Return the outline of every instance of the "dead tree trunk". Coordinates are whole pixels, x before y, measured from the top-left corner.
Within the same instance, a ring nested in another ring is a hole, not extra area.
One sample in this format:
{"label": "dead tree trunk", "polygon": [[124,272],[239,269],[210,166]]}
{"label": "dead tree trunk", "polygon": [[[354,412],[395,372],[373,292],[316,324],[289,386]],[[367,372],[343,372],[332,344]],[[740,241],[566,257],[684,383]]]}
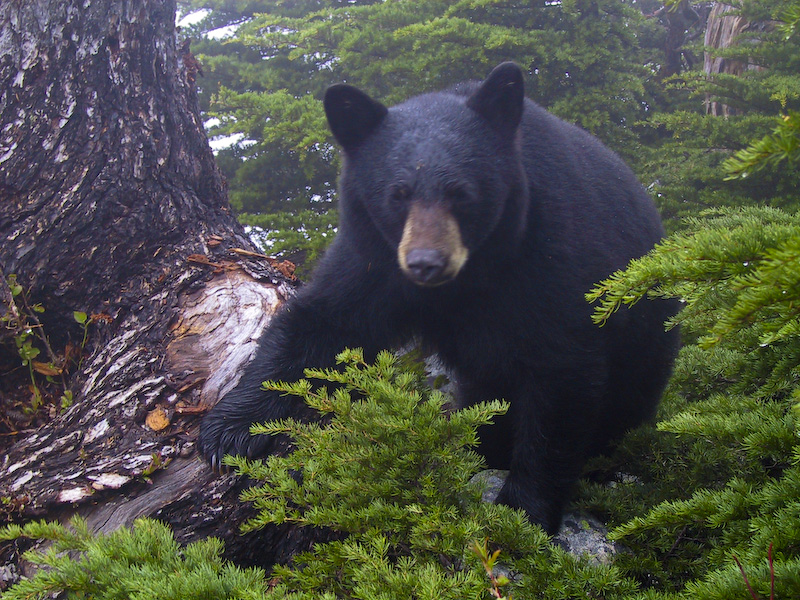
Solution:
{"label": "dead tree trunk", "polygon": [[[186,45],[178,48],[174,26],[175,0],[3,0],[0,9],[0,271],[16,275],[31,301],[44,305],[41,321],[66,384],[74,395],[73,405],[33,432],[6,432],[16,440],[0,461],[0,497],[10,498],[10,518],[46,517],[59,520],[79,511],[99,530],[115,529],[141,515],[156,515],[171,523],[182,542],[211,533],[224,539],[232,555],[246,562],[269,563],[306,542],[274,531],[260,544],[243,541],[236,532],[240,508],[234,477],[218,478],[196,457],[193,445],[198,417],[236,377],[271,314],[291,290],[291,282],[255,251],[228,209],[224,182],[214,163],[197,110],[194,85],[196,67]],[[79,346],[83,334],[73,317],[75,309],[94,315],[82,360],[66,349]],[[16,350],[3,343],[4,365]],[[15,400],[2,398],[7,409]]]}
{"label": "dead tree trunk", "polygon": [[[721,50],[737,45],[740,41],[740,36],[750,31],[758,31],[771,30],[775,25],[771,22],[751,23],[735,10],[734,6],[723,3],[715,3],[708,17],[704,41],[706,47],[713,50],[705,52],[704,57],[704,71],[707,75],[728,74],[738,76],[749,70],[759,70],[763,67],[747,61],[733,59],[720,56],[714,50]],[[716,116],[728,116],[737,114],[737,109],[706,97],[706,113]]]}

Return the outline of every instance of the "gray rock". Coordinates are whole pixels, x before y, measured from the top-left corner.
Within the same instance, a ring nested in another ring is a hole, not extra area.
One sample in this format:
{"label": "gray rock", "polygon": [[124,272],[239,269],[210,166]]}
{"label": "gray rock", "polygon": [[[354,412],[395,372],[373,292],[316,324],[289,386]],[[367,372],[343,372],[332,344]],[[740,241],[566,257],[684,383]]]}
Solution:
{"label": "gray rock", "polygon": [[[608,531],[602,522],[595,517],[588,514],[576,511],[569,511],[564,516],[561,527],[557,535],[553,538],[553,542],[571,554],[586,557],[590,562],[600,565],[609,564],[614,556],[620,552],[620,547],[608,539]],[[508,472],[490,469],[478,473],[471,479],[471,483],[480,487],[482,491],[482,501],[487,502],[494,502],[502,487]]]}
{"label": "gray rock", "polygon": [[13,585],[19,582],[20,578],[16,565],[12,563],[7,563],[9,564],[0,565],[0,592],[4,591]]}
{"label": "gray rock", "polygon": [[571,554],[585,557],[594,564],[603,565],[610,564],[614,556],[620,552],[620,547],[608,539],[608,531],[602,522],[595,517],[586,513],[578,512],[566,512],[560,529],[553,541]]}

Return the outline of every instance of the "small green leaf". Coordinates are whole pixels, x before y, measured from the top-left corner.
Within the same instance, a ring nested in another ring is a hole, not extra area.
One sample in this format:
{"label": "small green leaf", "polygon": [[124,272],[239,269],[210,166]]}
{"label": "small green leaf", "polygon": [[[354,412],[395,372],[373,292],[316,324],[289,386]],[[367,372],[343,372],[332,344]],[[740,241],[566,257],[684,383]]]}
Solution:
{"label": "small green leaf", "polygon": [[82,325],[86,323],[88,316],[85,312],[79,311],[74,311],[73,313],[73,317],[76,322]]}
{"label": "small green leaf", "polygon": [[27,366],[29,362],[40,354],[40,350],[32,345],[30,341],[25,341],[18,349],[19,354],[23,361],[23,364]]}
{"label": "small green leaf", "polygon": [[61,409],[66,409],[73,405],[74,400],[73,393],[68,389],[61,395],[60,399]]}

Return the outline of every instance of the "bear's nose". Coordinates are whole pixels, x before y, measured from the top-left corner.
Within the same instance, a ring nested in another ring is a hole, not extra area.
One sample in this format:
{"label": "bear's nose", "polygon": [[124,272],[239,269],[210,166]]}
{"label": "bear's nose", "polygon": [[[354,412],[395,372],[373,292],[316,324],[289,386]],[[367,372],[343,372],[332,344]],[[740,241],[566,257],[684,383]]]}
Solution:
{"label": "bear's nose", "polygon": [[406,263],[410,277],[415,283],[432,285],[440,282],[443,273],[447,264],[447,259],[439,250],[431,249],[413,249],[406,255]]}

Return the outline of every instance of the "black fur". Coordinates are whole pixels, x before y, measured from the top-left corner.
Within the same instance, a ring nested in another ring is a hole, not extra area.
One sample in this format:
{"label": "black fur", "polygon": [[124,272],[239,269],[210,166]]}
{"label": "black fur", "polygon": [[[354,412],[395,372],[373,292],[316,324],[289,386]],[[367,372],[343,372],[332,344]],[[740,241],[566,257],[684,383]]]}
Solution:
{"label": "black fur", "polygon": [[[481,433],[481,450],[492,467],[511,468],[499,501],[523,509],[549,532],[557,531],[565,501],[588,456],[601,451],[624,432],[652,416],[669,375],[678,343],[676,331],[664,333],[663,322],[675,311],[672,302],[643,300],[631,309],[622,309],[602,328],[593,325],[584,295],[594,284],[649,250],[664,234],[654,204],[625,164],[591,135],[556,118],[523,97],[521,72],[510,62],[497,67],[483,84],[465,83],[445,92],[418,96],[388,110],[350,86],[333,86],[325,104],[332,130],[344,149],[344,166],[340,181],[340,230],[309,283],[279,313],[260,341],[258,352],[236,386],[203,420],[199,442],[203,453],[215,465],[225,453],[259,455],[272,451],[270,437],[248,435],[250,423],[290,416],[310,416],[297,400],[259,391],[262,380],[297,380],[306,366],[329,367],[343,347],[362,347],[367,357],[416,337],[438,352],[457,375],[462,404],[502,397],[511,403],[509,414]],[[469,258],[454,280],[432,288],[414,284],[399,269],[397,252],[410,204],[442,207],[456,218]]]}

